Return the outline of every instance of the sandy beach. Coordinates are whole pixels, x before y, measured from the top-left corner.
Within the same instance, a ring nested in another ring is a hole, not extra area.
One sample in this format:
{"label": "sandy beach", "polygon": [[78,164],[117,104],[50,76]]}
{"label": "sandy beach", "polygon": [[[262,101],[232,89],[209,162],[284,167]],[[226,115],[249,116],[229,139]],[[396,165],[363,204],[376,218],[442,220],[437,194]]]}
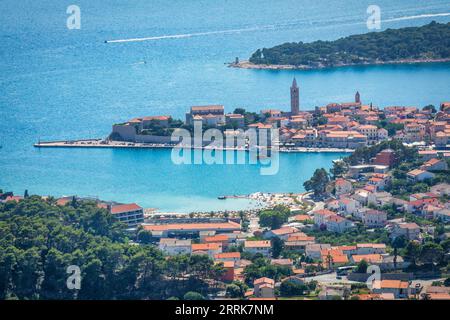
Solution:
{"label": "sandy beach", "polygon": [[252,208],[241,210],[222,210],[202,212],[203,211],[183,212],[164,212],[154,208],[148,208],[144,210],[146,215],[148,218],[158,216],[170,217],[171,216],[185,217],[192,216],[196,217],[205,216],[222,216],[226,213],[228,217],[239,217],[240,213],[243,212],[249,215],[253,215],[264,209],[269,209],[277,205],[283,205],[289,207],[293,211],[297,211],[311,209],[311,204],[303,198],[308,194],[308,192],[300,193],[280,193],[258,192],[246,195],[237,195],[223,196],[225,201],[228,199],[236,199],[236,198],[253,200],[257,204]]}

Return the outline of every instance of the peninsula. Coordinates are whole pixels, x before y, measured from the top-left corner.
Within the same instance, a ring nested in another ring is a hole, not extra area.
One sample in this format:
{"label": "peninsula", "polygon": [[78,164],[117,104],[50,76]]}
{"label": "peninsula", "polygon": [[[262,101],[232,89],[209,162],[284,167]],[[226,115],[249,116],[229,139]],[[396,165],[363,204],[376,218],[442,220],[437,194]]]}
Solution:
{"label": "peninsula", "polygon": [[254,69],[317,69],[349,66],[370,65],[442,62],[450,62],[450,23],[444,24],[434,22],[420,27],[412,27],[397,29],[388,29],[384,31],[349,36],[332,41],[324,41],[320,40],[309,43],[286,43],[270,48],[257,49],[251,56],[248,61],[241,61],[237,60],[228,66],[232,67]]}
{"label": "peninsula", "polygon": [[[253,129],[261,136],[269,137],[271,132],[277,130],[280,137],[267,143],[268,148],[275,146],[281,152],[352,152],[358,148],[378,144],[387,140],[399,140],[407,144],[427,144],[443,150],[447,149],[450,142],[450,128],[447,123],[450,110],[450,102],[441,102],[439,109],[433,105],[427,105],[422,108],[411,106],[386,106],[380,108],[370,103],[363,103],[359,91],[355,93],[353,101],[343,102],[331,102],[326,105],[316,107],[312,110],[304,110],[300,108],[300,89],[294,77],[290,90],[290,110],[274,109],[264,109],[257,112],[251,112],[239,107],[231,113],[225,113],[224,105],[192,106],[186,114],[184,120],[173,118],[169,115],[157,115],[138,117],[113,125],[111,133],[104,139],[96,139],[37,142],[34,147],[111,148],[172,148],[178,145],[179,141],[173,138],[173,133],[178,129],[182,129],[191,134],[195,133],[196,127],[203,133],[210,129],[218,130],[230,143],[220,147],[213,143],[213,140],[205,139],[199,147],[192,144],[193,148],[232,150],[248,150],[253,147],[261,145],[259,139],[255,141],[249,138],[246,132]],[[242,146],[239,141],[245,141]]]}

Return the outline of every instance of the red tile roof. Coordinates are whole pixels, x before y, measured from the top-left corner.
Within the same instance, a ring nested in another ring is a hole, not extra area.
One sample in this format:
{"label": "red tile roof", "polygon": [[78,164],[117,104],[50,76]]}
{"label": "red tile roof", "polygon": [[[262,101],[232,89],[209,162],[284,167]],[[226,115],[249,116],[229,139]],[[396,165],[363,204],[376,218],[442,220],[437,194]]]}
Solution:
{"label": "red tile roof", "polygon": [[224,106],[222,105],[209,105],[205,106],[192,106],[191,109],[193,111],[200,111],[217,110],[223,110],[224,108]]}
{"label": "red tile roof", "polygon": [[229,239],[227,235],[216,235],[214,236],[206,237],[204,238],[204,242],[227,242]]}
{"label": "red tile roof", "polygon": [[352,258],[355,263],[358,263],[364,260],[369,263],[381,263],[383,260],[382,256],[379,254],[367,254],[365,255],[353,255]]}
{"label": "red tile roof", "polygon": [[252,248],[259,247],[270,248],[271,246],[271,245],[270,241],[266,240],[260,240],[262,241],[257,240],[253,241],[251,240],[247,240],[244,245],[246,249],[247,248]]}
{"label": "red tile roof", "polygon": [[275,283],[276,282],[272,279],[266,277],[262,277],[262,278],[255,279],[254,281],[254,285],[259,284],[265,283],[274,285]]}
{"label": "red tile roof", "polygon": [[215,250],[219,250],[222,246],[222,244],[220,243],[204,243],[202,244],[192,244],[192,251],[200,251]]}
{"label": "red tile roof", "polygon": [[112,206],[111,211],[112,214],[116,214],[126,212],[141,210],[143,208],[141,207],[135,203],[130,203],[132,204],[126,204],[116,205]]}
{"label": "red tile roof", "polygon": [[218,223],[176,223],[172,224],[152,225],[143,225],[144,229],[150,231],[156,231],[179,230],[236,230],[240,230],[240,224],[235,222],[229,221],[228,222]]}
{"label": "red tile roof", "polygon": [[386,288],[393,289],[391,288],[398,289],[404,289],[408,288],[409,285],[408,282],[404,281],[396,280],[381,280],[380,283],[380,288]]}
{"label": "red tile roof", "polygon": [[215,259],[240,259],[241,255],[240,252],[225,252],[223,253],[219,253],[215,255]]}
{"label": "red tile roof", "polygon": [[317,210],[312,213],[325,216],[333,215],[336,215],[336,213],[330,210],[326,209],[320,209],[322,210]]}
{"label": "red tile roof", "polygon": [[23,197],[21,196],[9,196],[7,197],[6,197],[5,201],[13,201],[20,202],[18,201],[23,200]]}

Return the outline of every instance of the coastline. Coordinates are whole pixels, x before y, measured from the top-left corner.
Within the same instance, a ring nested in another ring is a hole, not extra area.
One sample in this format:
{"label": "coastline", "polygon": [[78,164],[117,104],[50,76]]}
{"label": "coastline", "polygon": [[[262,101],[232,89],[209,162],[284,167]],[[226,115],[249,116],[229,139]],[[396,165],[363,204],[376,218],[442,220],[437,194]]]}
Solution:
{"label": "coastline", "polygon": [[[65,140],[53,141],[39,142],[32,145],[36,148],[107,148],[148,149],[171,149],[177,146],[176,145],[166,144],[141,143],[135,142],[113,141],[107,141],[103,139],[86,139],[84,140]],[[301,147],[295,147],[291,148],[279,147],[279,153],[294,153],[298,152],[309,153],[351,153],[355,151],[352,149],[329,148]],[[232,151],[248,151],[248,148],[214,148],[215,150]],[[191,147],[194,149],[213,150],[206,145],[205,147]]]}
{"label": "coastline", "polygon": [[396,65],[417,64],[440,63],[445,63],[450,62],[450,57],[445,59],[407,59],[403,60],[383,61],[378,61],[367,63],[355,63],[343,64],[331,66],[318,66],[298,65],[300,66],[292,65],[261,64],[254,64],[246,60],[241,61],[237,63],[228,63],[227,66],[231,68],[263,70],[318,70],[339,68],[346,67],[370,66],[389,65]]}
{"label": "coastline", "polygon": [[191,213],[198,217],[205,216],[209,216],[213,213],[215,215],[219,215],[227,213],[231,216],[235,215],[237,218],[240,212],[244,212],[247,214],[255,214],[260,211],[270,209],[277,205],[285,205],[294,211],[300,211],[305,209],[304,205],[307,204],[308,208],[312,210],[316,206],[312,203],[309,203],[305,198],[310,192],[302,191],[304,192],[255,192],[250,194],[238,195],[233,195],[223,196],[223,201],[237,199],[244,199],[254,201],[255,205],[249,208],[240,210],[229,210],[225,209],[206,211],[187,211],[169,212],[160,210],[156,208],[148,208],[144,209],[148,217],[157,216],[172,216],[176,215],[181,216],[189,216]]}

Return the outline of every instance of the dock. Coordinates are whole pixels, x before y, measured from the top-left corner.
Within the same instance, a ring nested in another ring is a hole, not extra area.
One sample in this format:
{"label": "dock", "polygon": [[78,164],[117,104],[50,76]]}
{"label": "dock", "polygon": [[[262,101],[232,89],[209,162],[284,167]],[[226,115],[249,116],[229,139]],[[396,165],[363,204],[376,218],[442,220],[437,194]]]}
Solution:
{"label": "dock", "polygon": [[39,142],[34,144],[34,147],[39,148],[173,148],[175,145],[165,144],[160,144],[142,143],[134,142],[118,141],[114,141],[102,139],[87,139],[85,140],[68,140]]}
{"label": "dock", "polygon": [[[96,139],[66,140],[50,141],[40,141],[32,145],[37,148],[129,148],[146,148],[151,149],[166,148],[171,149],[178,146],[173,144],[142,143],[138,142],[116,141],[98,138]],[[351,153],[355,151],[352,149],[328,148],[298,147],[289,147],[291,148],[282,147],[277,150],[281,153],[295,153],[299,152],[306,153]],[[209,149],[237,151],[248,151],[248,148],[234,148],[226,147],[220,148],[216,147],[212,148],[207,146],[202,147],[190,147],[193,149],[203,149],[207,150]]]}

